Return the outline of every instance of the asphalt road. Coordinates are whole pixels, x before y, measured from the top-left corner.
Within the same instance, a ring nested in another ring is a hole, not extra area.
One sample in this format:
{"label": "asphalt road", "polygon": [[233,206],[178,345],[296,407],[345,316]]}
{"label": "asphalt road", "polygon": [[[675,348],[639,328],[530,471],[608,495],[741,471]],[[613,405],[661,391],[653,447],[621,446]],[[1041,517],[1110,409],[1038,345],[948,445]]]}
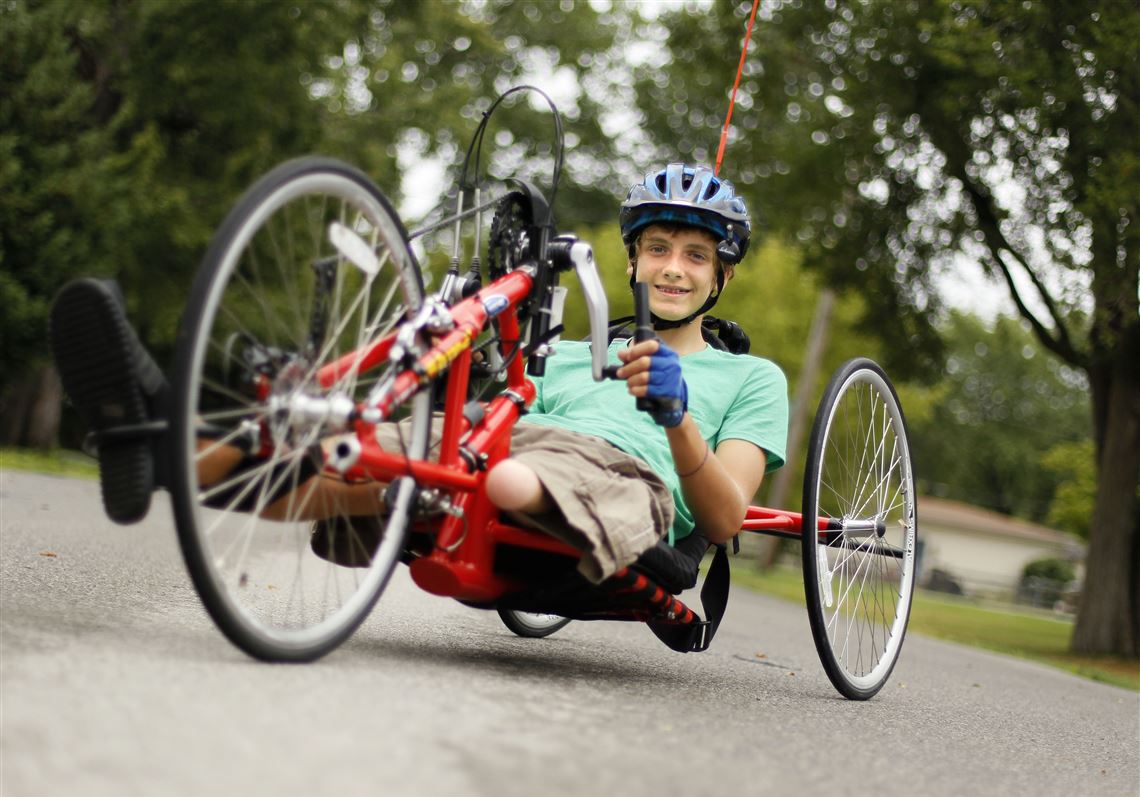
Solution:
{"label": "asphalt road", "polygon": [[803,608],[734,589],[722,630],[708,653],[681,655],[667,650],[643,626],[614,623],[575,623],[545,641],[511,636],[495,616],[418,592],[401,570],[369,620],[344,647],[314,665],[266,665],[247,658],[224,639],[203,612],[181,564],[167,502],[160,495],[146,523],[119,528],[103,518],[95,483],[3,471],[0,475],[0,790],[3,797],[62,795],[456,795],[609,794],[640,795],[806,794],[947,795],[977,794],[1140,795],[1140,695],[1020,661],[912,636],[888,687],[869,703],[846,702],[831,688],[817,660]]}

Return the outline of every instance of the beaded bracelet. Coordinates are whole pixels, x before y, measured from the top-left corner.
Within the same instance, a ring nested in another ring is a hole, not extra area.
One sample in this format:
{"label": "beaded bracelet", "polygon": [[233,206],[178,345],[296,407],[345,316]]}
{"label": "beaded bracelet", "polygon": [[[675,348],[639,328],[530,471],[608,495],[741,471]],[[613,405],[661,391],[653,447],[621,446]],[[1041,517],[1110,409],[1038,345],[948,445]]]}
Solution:
{"label": "beaded bracelet", "polygon": [[688,472],[682,473],[675,471],[679,478],[683,479],[693,475],[703,468],[707,461],[711,452],[711,448],[706,441],[706,448],[701,462],[694,468]]}

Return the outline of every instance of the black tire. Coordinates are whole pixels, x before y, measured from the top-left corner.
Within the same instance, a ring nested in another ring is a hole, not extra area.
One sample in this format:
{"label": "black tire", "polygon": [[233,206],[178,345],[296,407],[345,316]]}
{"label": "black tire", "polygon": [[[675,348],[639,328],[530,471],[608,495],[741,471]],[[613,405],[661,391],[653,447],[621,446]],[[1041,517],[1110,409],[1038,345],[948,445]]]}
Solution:
{"label": "black tire", "polygon": [[[862,358],[849,361],[836,371],[826,389],[813,424],[804,479],[803,506],[803,569],[807,606],[815,644],[827,675],[838,691],[850,699],[865,700],[877,693],[888,680],[902,647],[914,589],[917,519],[914,477],[904,417],[896,393],[884,371],[872,361]],[[838,518],[830,530],[820,532],[818,518]]]}
{"label": "black tire", "polygon": [[543,638],[551,635],[564,627],[572,621],[568,618],[560,617],[556,615],[542,614],[503,609],[497,611],[506,627],[518,636],[529,638]]}
{"label": "black tire", "polygon": [[[322,656],[347,639],[373,608],[402,552],[413,490],[410,480],[400,480],[388,494],[390,513],[383,519],[352,517],[341,503],[310,510],[300,486],[323,467],[319,443],[344,426],[303,409],[304,403],[334,397],[360,402],[371,387],[365,379],[345,375],[327,389],[316,384],[315,369],[402,322],[423,303],[423,281],[401,221],[379,189],[357,169],[328,158],[303,158],[282,164],[257,181],[237,203],[213,238],[194,283],[178,338],[171,430],[171,490],[181,548],[193,582],[211,617],[232,642],[255,658],[273,661],[307,661]],[[424,456],[430,420],[430,391],[421,391],[406,407],[408,454]],[[199,464],[240,449],[248,451],[242,464],[221,479],[199,485]],[[283,521],[264,520],[259,510],[281,498]],[[322,527],[302,518],[306,511],[325,514]]]}

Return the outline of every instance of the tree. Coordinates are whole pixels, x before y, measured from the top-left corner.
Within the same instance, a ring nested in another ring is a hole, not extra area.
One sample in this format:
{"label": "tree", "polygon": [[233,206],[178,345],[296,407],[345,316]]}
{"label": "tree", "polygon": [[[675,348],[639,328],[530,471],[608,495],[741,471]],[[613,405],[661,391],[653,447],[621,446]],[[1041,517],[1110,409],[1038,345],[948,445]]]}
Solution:
{"label": "tree", "polygon": [[[407,164],[426,157],[440,157],[449,163],[448,176],[455,179],[470,138],[482,116],[502,91],[529,81],[578,87],[558,105],[566,125],[568,155],[559,206],[568,221],[595,223],[610,220],[595,209],[609,207],[613,195],[597,181],[610,157],[610,144],[599,123],[603,100],[580,88],[588,73],[604,73],[617,31],[586,3],[498,0],[482,3],[400,3],[389,0],[370,0],[365,24],[346,30],[343,51],[329,54],[330,75],[310,83],[311,91],[328,113],[327,145],[377,178],[386,191],[398,193],[398,152],[404,148]],[[495,115],[485,147],[479,175],[527,178],[549,188],[554,156],[553,126],[548,106],[532,93],[508,102]]]}
{"label": "tree", "polygon": [[[931,317],[939,312],[936,277],[953,274],[962,256],[980,262],[1005,289],[1045,350],[1088,376],[1098,484],[1087,565],[1089,589],[1083,598],[1073,639],[1075,651],[1140,655],[1140,510],[1135,497],[1140,468],[1140,319],[1137,293],[1140,262],[1140,61],[1134,43],[1140,34],[1140,11],[1133,2],[1050,3],[991,0],[808,2],[764,3],[728,150],[732,170],[773,225],[797,237],[808,266],[819,270],[840,290],[864,290],[868,299],[868,324],[886,330],[896,343],[892,366],[938,362]],[[648,128],[699,157],[708,155],[724,112],[728,77],[704,68],[740,46],[749,2],[714,6],[705,13],[678,12],[661,18],[661,56],[642,73],[640,109]]]}
{"label": "tree", "polygon": [[[460,159],[467,139],[496,95],[537,66],[576,71],[595,62],[585,53],[610,46],[588,5],[532,3],[438,3],[230,0],[209,3],[114,0],[102,4],[6,0],[0,4],[0,199],[0,382],[5,421],[3,442],[48,445],[57,437],[49,408],[59,408],[59,389],[47,366],[46,315],[52,296],[69,277],[87,275],[116,278],[124,289],[130,315],[144,341],[166,361],[192,274],[209,238],[239,192],[274,164],[286,158],[317,151],[345,158],[369,172],[395,200],[401,189],[396,170],[401,156]],[[492,138],[484,162],[495,174],[533,176],[549,171],[552,153],[549,112],[524,101],[505,109],[503,123],[515,122],[520,135]],[[563,109],[578,163],[601,157],[603,139],[589,95]],[[592,188],[570,176],[562,193],[570,207],[594,208]],[[32,425],[26,419],[47,414],[49,422]]]}
{"label": "tree", "polygon": [[[319,139],[320,119],[297,75],[304,70],[319,71],[318,54],[340,45],[339,29],[346,15],[316,4],[293,8],[271,2],[179,3],[119,2],[100,4],[13,1],[0,6],[0,93],[7,98],[0,111],[0,153],[3,184],[0,194],[0,296],[17,312],[3,314],[0,357],[6,416],[18,430],[24,413],[60,397],[37,389],[46,370],[46,314],[52,295],[68,278],[79,275],[114,277],[123,285],[131,314],[145,340],[160,347],[172,340],[188,279],[212,230],[237,190],[277,159],[309,150]],[[13,442],[49,444],[56,430],[39,439],[9,438]]]}

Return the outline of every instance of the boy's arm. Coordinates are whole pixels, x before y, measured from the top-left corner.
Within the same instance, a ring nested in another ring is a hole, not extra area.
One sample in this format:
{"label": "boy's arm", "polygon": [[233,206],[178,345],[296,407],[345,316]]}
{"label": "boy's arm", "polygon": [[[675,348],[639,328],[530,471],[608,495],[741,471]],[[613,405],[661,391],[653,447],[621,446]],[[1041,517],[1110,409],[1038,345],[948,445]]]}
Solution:
{"label": "boy's arm", "polygon": [[[664,426],[685,501],[693,513],[696,524],[715,544],[730,540],[739,532],[750,502],[760,484],[766,469],[766,453],[753,443],[738,439],[729,439],[722,442],[714,453],[702,437],[696,423],[688,412],[677,409],[681,422],[657,420]],[[626,379],[630,394],[641,398],[649,393],[653,356],[661,348],[657,340],[649,340],[620,351],[618,356],[625,364],[618,371],[619,378]],[[682,396],[687,393],[678,367],[671,375],[676,381],[668,395]],[[668,375],[668,362],[661,373]]]}
{"label": "boy's arm", "polygon": [[719,544],[732,539],[740,530],[752,497],[760,486],[766,468],[766,454],[761,448],[745,440],[731,439],[724,441],[712,452],[691,416],[687,412],[680,425],[666,430],[685,501],[693,513],[696,526],[704,532],[712,543]]}

